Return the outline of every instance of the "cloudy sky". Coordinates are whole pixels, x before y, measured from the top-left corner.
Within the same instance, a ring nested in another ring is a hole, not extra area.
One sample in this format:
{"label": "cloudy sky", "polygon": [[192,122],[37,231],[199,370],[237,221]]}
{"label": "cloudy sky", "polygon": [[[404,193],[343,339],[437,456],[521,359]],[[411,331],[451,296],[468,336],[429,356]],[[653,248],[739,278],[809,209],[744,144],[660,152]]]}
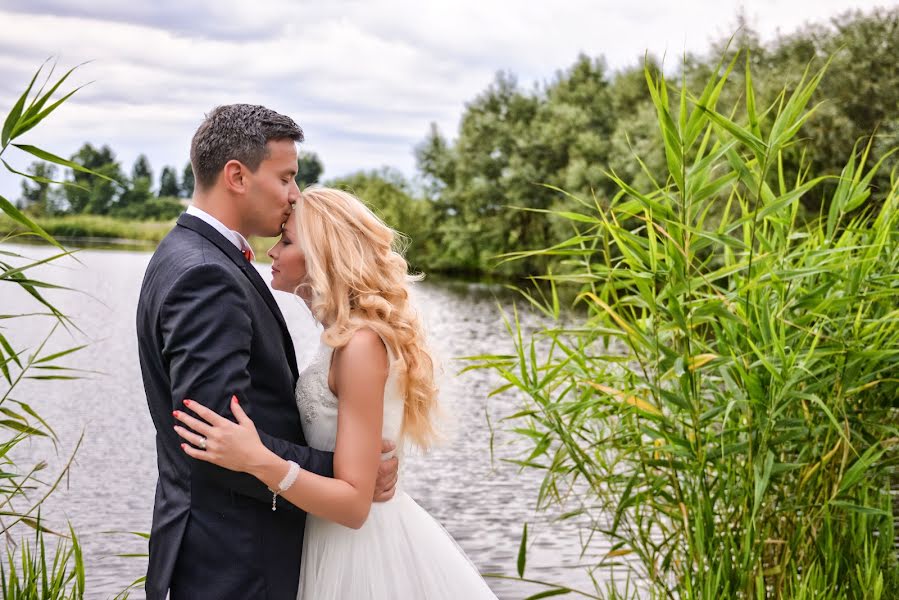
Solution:
{"label": "cloudy sky", "polygon": [[[705,51],[711,42],[732,34],[740,8],[766,41],[810,21],[822,22],[844,10],[896,5],[896,1],[804,0],[515,0],[333,0],[319,2],[280,0],[159,0],[129,3],[118,0],[0,0],[0,115],[6,114],[38,65],[49,56],[57,57],[61,68],[92,60],[77,72],[75,83],[93,82],[42,126],[22,140],[68,157],[85,141],[111,146],[128,171],[138,153],[148,154],[156,175],[166,163],[182,168],[187,161],[190,137],[206,111],[215,105],[236,102],[261,103],[295,118],[306,131],[305,149],[317,152],[325,164],[327,177],[388,165],[414,175],[413,149],[434,121],[447,136],[454,137],[464,105],[487,87],[499,69],[513,72],[526,87],[552,78],[557,69],[569,67],[580,52],[604,57],[613,70],[637,63],[647,50],[674,64],[684,51]],[[18,179],[0,172],[0,194],[14,200],[19,194]],[[4,157],[23,169],[29,158],[9,152]]]}

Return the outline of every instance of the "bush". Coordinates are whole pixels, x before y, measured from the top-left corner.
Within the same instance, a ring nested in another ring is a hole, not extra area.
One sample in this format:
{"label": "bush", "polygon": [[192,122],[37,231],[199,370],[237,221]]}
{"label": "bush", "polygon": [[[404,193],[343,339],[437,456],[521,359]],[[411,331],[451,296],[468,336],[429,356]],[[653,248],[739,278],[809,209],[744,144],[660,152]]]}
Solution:
{"label": "bush", "polygon": [[167,221],[177,218],[186,208],[184,204],[178,198],[162,197],[158,198],[154,197],[149,197],[145,201],[128,205],[111,211],[112,216],[122,219],[128,219],[144,221],[150,220],[161,221]]}
{"label": "bush", "polygon": [[[584,539],[605,535],[613,547],[593,568],[620,565],[655,598],[886,598],[899,581],[893,539],[889,470],[896,460],[899,365],[899,186],[894,171],[889,190],[879,191],[870,184],[881,164],[868,165],[868,145],[856,149],[838,178],[815,177],[803,168],[795,179],[785,178],[781,159],[785,150],[801,153],[804,141],[794,136],[815,111],[807,105],[824,71],[806,77],[771,106],[757,107],[748,60],[741,102],[719,110],[715,106],[736,62],[720,66],[703,90],[672,89],[662,76],[645,71],[667,165],[667,178],[639,189],[610,173],[620,191],[607,208],[576,198],[587,214],[568,216],[578,235],[542,253],[562,261],[545,277],[551,289],[546,301],[527,295],[553,322],[530,340],[510,322],[517,355],[474,357],[477,367],[494,369],[525,403],[512,420],[531,445],[522,466],[545,470],[541,506],[560,504],[573,491],[593,526]],[[829,193],[829,212],[807,223],[797,218],[803,196],[822,187]],[[577,287],[576,314],[562,317],[557,290],[571,286]]]}

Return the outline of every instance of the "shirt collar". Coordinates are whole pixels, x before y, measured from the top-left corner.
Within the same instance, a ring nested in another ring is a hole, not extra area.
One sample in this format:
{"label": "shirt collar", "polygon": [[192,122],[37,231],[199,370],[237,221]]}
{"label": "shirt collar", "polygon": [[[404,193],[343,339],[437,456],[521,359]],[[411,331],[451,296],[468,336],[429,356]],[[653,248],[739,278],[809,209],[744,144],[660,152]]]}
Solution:
{"label": "shirt collar", "polygon": [[186,213],[202,220],[214,228],[224,237],[232,243],[237,249],[243,253],[249,250],[250,254],[250,261],[256,257],[247,239],[240,233],[230,229],[213,216],[192,204],[187,207]]}

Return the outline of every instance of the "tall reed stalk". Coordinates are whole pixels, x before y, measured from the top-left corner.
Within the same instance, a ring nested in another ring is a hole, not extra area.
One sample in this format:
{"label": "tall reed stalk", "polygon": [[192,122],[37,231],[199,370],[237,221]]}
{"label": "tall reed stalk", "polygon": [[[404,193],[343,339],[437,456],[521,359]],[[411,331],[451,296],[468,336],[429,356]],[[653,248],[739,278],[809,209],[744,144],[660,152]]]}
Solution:
{"label": "tall reed stalk", "polygon": [[[77,346],[58,351],[47,350],[49,340],[60,326],[69,330],[76,327],[45,295],[46,290],[64,288],[32,277],[34,269],[73,254],[6,199],[0,195],[0,212],[18,225],[16,233],[0,235],[0,304],[0,455],[0,530],[7,545],[6,559],[0,558],[0,596],[7,599],[28,600],[76,599],[84,596],[84,569],[80,545],[70,525],[68,535],[55,533],[46,527],[39,517],[41,507],[66,475],[80,443],[79,439],[68,462],[48,480],[38,476],[48,466],[45,460],[29,466],[16,463],[14,448],[28,439],[50,438],[55,446],[58,440],[53,429],[16,391],[25,380],[64,381],[79,377],[78,370],[59,363],[84,347]],[[40,124],[71,97],[79,88],[57,98],[57,93],[76,68],[54,79],[54,69],[44,63],[4,119],[0,139],[0,163],[11,173],[42,183],[61,183],[19,171],[10,164],[8,150],[14,148],[31,157],[102,176],[33,145],[22,143],[21,138]],[[9,337],[10,325],[22,318],[49,318],[48,335],[35,347],[28,348],[19,340]],[[36,237],[55,247],[59,251],[45,259],[32,260],[13,251],[7,244],[24,236]],[[29,296],[35,305],[26,313],[16,313],[2,300],[10,298],[10,288],[17,288]],[[43,73],[47,73],[39,89],[35,85]],[[46,534],[53,535],[54,542],[47,542]]]}
{"label": "tall reed stalk", "polygon": [[[667,174],[647,173],[654,186],[639,190],[610,172],[620,191],[610,202],[574,198],[584,210],[554,215],[569,220],[576,234],[568,241],[536,253],[557,257],[554,272],[540,276],[550,293],[526,297],[553,321],[535,336],[525,336],[515,322],[507,319],[516,354],[472,357],[473,367],[495,370],[505,383],[498,391],[519,393],[524,406],[509,419],[532,445],[520,464],[546,473],[539,495],[541,506],[570,506],[573,496],[590,524],[587,539],[603,535],[613,547],[593,565],[597,588],[581,596],[622,596],[602,582],[601,570],[617,564],[652,598],[720,600],[725,598],[878,599],[895,597],[899,576],[894,550],[889,475],[896,462],[899,363],[899,182],[893,172],[891,189],[874,189],[870,181],[882,166],[867,161],[870,144],[861,143],[840,174],[785,173],[781,159],[786,149],[810,144],[798,134],[816,110],[808,103],[825,70],[808,70],[768,106],[757,105],[747,56],[742,99],[736,106],[718,107],[718,99],[739,59],[735,57],[697,92],[645,70],[667,161]],[[801,219],[801,198],[815,188],[828,195],[827,211],[810,220]],[[560,311],[559,289],[577,288],[574,317]],[[565,586],[547,583],[547,593],[574,593]],[[514,260],[531,253],[514,253],[503,258]]]}

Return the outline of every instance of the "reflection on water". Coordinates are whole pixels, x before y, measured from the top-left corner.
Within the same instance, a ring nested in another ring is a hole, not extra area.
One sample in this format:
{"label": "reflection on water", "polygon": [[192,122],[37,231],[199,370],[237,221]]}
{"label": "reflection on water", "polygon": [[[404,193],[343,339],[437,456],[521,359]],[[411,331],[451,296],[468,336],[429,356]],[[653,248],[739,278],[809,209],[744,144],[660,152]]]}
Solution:
{"label": "reflection on water", "polygon": [[[62,466],[83,431],[85,438],[69,478],[45,506],[43,517],[57,527],[69,519],[82,538],[87,564],[89,598],[108,598],[144,572],[143,559],[116,558],[115,554],[145,552],[144,541],[124,532],[149,530],[156,474],[153,427],[146,409],[137,355],[134,318],[140,284],[150,253],[86,250],[78,253],[79,264],[73,260],[36,268],[33,276],[83,291],[78,293],[51,290],[48,295],[85,333],[58,333],[49,346],[61,349],[89,341],[91,346],[63,362],[102,374],[71,382],[28,381],[15,396],[29,401],[56,430],[62,442],[56,454],[51,444],[39,440],[19,449],[17,459],[37,461],[52,455],[51,467]],[[581,560],[576,521],[550,523],[547,516],[534,513],[539,474],[521,471],[501,459],[516,458],[515,437],[499,429],[493,443],[496,455],[491,457],[488,418],[494,423],[515,411],[514,398],[485,399],[498,382],[487,371],[456,375],[463,365],[456,357],[511,351],[497,308],[497,296],[504,305],[510,301],[501,286],[428,280],[416,285],[414,296],[427,325],[431,341],[443,363],[442,401],[448,412],[447,442],[424,456],[407,456],[402,467],[407,491],[447,528],[481,571],[513,575],[523,523],[530,522],[527,577],[563,582],[586,589],[592,588],[582,570],[571,568],[582,560],[592,562],[596,554],[608,551],[604,543],[593,544],[590,556]],[[301,366],[314,350],[315,329],[304,306],[292,296],[275,293],[293,333]],[[21,346],[34,347],[53,325],[49,320],[36,317],[10,321],[5,334]],[[2,313],[33,312],[34,304],[7,283],[2,288]],[[544,588],[498,579],[487,580],[501,598],[521,598]],[[48,248],[3,246],[34,258],[48,256]],[[265,279],[270,278],[267,265],[257,266]],[[143,598],[142,590],[131,598]]]}

